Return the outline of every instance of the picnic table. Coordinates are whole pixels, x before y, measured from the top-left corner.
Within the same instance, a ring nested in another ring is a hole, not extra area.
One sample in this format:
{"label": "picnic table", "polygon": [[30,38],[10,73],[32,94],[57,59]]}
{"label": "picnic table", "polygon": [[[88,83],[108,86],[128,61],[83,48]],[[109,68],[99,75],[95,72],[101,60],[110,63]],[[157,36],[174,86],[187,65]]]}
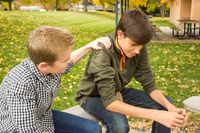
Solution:
{"label": "picnic table", "polygon": [[178,38],[179,39],[190,39],[188,38],[200,39],[200,20],[195,20],[183,19],[181,19],[176,21],[180,21],[178,22],[183,23],[183,30],[182,28],[178,28],[176,27],[172,28],[172,34],[173,36]]}
{"label": "picnic table", "polygon": [[155,36],[157,40],[162,40],[158,37],[157,33],[160,33],[158,32],[162,33],[162,32],[159,27],[157,27],[152,21],[151,23],[152,31]]}

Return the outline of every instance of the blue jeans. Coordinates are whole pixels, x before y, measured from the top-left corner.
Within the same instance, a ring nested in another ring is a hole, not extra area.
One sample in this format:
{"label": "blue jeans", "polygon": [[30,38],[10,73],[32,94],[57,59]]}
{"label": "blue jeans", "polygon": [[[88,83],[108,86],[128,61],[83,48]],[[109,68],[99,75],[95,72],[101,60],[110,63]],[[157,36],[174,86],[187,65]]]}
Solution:
{"label": "blue jeans", "polygon": [[55,133],[101,133],[101,128],[98,124],[97,122],[93,121],[83,118],[67,113],[54,110],[52,111],[53,115],[53,118],[55,130]]}
{"label": "blue jeans", "polygon": [[[91,98],[87,98],[82,107],[90,114],[101,120],[103,124],[105,124],[107,129],[107,133],[127,133],[129,132],[129,128],[128,121],[125,115],[123,115],[119,113],[112,112],[105,109],[105,108],[102,104],[100,97],[89,97]],[[136,106],[144,108],[152,109],[165,110],[167,110],[165,108],[156,102],[143,91],[134,89],[135,88],[130,88],[128,89],[124,89],[122,92],[123,99],[125,103]],[[171,132],[170,128],[168,128],[163,125],[159,123],[154,121],[152,127],[152,133],[169,133]]]}

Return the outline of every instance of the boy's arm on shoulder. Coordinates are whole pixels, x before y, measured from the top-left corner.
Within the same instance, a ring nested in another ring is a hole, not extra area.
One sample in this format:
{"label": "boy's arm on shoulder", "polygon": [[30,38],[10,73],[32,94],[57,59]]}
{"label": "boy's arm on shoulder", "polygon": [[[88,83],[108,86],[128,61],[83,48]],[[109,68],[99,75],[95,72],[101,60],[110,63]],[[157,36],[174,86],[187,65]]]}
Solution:
{"label": "boy's arm on shoulder", "polygon": [[108,49],[110,46],[111,45],[110,40],[108,37],[101,37],[103,38],[99,38],[87,44],[76,50],[71,53],[71,57],[70,57],[73,63],[74,64],[75,64],[85,55],[92,49],[98,49],[96,50],[101,49],[102,49],[99,45],[99,43],[102,43],[105,47],[106,48]]}
{"label": "boy's arm on shoulder", "polygon": [[35,105],[36,107],[35,99],[35,95],[34,91],[31,86],[27,83],[18,82],[13,84],[11,88],[7,91],[7,100],[8,110],[10,114],[10,115],[15,122],[16,126],[17,125],[20,132],[30,132],[40,133],[42,132],[41,127],[41,126],[37,120],[36,115],[36,110]]}

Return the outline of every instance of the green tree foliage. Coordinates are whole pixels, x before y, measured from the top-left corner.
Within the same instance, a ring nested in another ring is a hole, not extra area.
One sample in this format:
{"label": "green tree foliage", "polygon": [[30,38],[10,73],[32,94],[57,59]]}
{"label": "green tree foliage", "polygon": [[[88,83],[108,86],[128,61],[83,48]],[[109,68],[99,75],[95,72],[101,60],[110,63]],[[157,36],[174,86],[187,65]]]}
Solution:
{"label": "green tree foliage", "polygon": [[68,8],[73,4],[80,2],[82,0],[55,0],[55,7],[57,10],[61,10],[65,8],[66,10]]}
{"label": "green tree foliage", "polygon": [[166,12],[166,8],[169,8],[170,4],[170,0],[149,0],[147,4],[147,12],[154,11],[156,7],[159,7],[160,11],[160,16],[163,17],[164,17]]}
{"label": "green tree foliage", "polygon": [[12,10],[12,2],[15,0],[0,0],[1,1],[8,2],[9,8],[9,10]]}
{"label": "green tree foliage", "polygon": [[149,0],[130,0],[130,4],[129,2],[131,8],[138,8],[140,6],[146,6],[148,1]]}
{"label": "green tree foliage", "polygon": [[39,3],[42,4],[43,7],[47,10],[52,8],[55,7],[55,0],[38,0]]}
{"label": "green tree foliage", "polygon": [[20,0],[20,4],[21,3],[29,5],[33,3],[33,0]]}

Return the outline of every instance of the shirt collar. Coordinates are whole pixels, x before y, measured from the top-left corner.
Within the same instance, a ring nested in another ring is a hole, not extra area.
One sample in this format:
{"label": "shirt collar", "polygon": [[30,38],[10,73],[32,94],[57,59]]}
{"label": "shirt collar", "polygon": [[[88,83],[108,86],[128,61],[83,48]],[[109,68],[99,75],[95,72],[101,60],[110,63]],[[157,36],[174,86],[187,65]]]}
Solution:
{"label": "shirt collar", "polygon": [[36,65],[28,58],[27,57],[27,61],[31,71],[33,75],[35,75],[40,81],[45,82],[45,79],[47,79],[51,78],[51,75],[46,75],[40,72]]}
{"label": "shirt collar", "polygon": [[124,70],[123,69],[123,67],[125,64],[126,57],[122,50],[117,42],[115,42],[115,33],[112,33],[110,36],[114,49],[117,53],[119,55],[120,55],[121,58],[119,60],[120,67],[120,71]]}
{"label": "shirt collar", "polygon": [[121,55],[121,51],[117,48],[117,44],[115,42],[115,32],[114,32],[109,35],[109,36],[111,40],[111,42],[113,45],[114,51],[118,52],[116,53],[120,55]]}

